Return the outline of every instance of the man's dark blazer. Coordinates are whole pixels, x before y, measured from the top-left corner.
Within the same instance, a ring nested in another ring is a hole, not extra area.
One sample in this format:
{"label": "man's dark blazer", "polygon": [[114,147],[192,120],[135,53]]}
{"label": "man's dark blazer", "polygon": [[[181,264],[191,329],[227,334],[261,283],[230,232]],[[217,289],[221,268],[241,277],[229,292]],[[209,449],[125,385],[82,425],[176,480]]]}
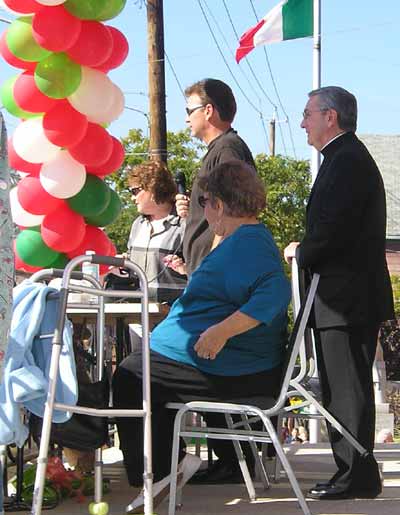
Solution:
{"label": "man's dark blazer", "polygon": [[307,208],[306,233],[298,249],[297,254],[300,267],[320,274],[320,281],[314,308],[315,326],[321,328],[374,324],[394,318],[392,290],[385,255],[386,213],[385,193],[382,179],[376,164],[366,148],[354,133],[348,132],[334,140],[322,150],[324,159],[312,189]]}

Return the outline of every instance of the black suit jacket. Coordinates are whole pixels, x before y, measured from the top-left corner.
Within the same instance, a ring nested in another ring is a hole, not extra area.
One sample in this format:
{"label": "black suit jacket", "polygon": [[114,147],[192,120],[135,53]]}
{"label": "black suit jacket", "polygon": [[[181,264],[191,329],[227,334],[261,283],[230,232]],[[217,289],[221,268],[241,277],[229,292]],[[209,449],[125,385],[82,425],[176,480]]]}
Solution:
{"label": "black suit jacket", "polygon": [[312,189],[307,208],[306,232],[297,252],[300,267],[319,273],[321,277],[314,306],[315,326],[319,328],[373,324],[394,318],[392,290],[385,255],[386,215],[385,191],[380,173],[372,157],[361,141],[352,133],[346,133],[336,139],[323,149],[324,159]]}

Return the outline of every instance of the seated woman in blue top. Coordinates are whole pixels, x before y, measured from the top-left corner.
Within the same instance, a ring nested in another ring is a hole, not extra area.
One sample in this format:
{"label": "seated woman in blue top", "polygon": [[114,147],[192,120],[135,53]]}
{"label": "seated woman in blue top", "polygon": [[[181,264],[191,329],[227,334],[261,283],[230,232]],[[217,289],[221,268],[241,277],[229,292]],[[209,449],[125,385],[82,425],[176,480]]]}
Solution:
{"label": "seated woman in blue top", "polygon": [[[192,276],[182,296],[175,301],[168,315],[153,331],[151,337],[151,366],[154,496],[155,503],[168,493],[174,416],[174,412],[165,408],[166,402],[187,402],[193,400],[227,400],[268,393],[277,395],[280,384],[281,369],[287,334],[287,309],[290,298],[290,287],[284,274],[278,249],[268,229],[256,219],[266,205],[265,192],[262,182],[253,168],[240,161],[230,161],[217,166],[207,177],[201,177],[199,185],[205,193],[199,200],[205,210],[205,216],[211,228],[222,240],[204,259]],[[114,408],[142,408],[141,391],[141,351],[138,350],[122,361],[113,378]],[[117,425],[129,483],[133,486],[142,485],[143,457],[143,441],[142,420],[131,418],[118,418]],[[179,468],[181,474],[180,487],[198,470],[201,459],[182,452]],[[127,513],[143,513],[143,495],[139,494],[126,509]]]}

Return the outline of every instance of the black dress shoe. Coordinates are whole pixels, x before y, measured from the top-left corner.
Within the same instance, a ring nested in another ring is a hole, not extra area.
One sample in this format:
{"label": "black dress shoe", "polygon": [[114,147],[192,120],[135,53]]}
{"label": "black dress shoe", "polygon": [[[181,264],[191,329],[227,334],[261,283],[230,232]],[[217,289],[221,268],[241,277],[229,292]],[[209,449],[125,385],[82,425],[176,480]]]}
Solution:
{"label": "black dress shoe", "polygon": [[357,498],[372,499],[376,497],[381,493],[382,489],[381,485],[375,488],[371,489],[364,489],[346,488],[338,486],[334,484],[331,484],[325,487],[316,485],[317,486],[309,490],[307,497],[317,500],[329,500],[348,499]]}
{"label": "black dress shoe", "polygon": [[[189,480],[189,484],[239,484],[244,482],[240,468],[236,462],[229,462],[229,463],[219,460],[210,467],[197,473]],[[252,478],[254,475],[254,470],[249,468]]]}

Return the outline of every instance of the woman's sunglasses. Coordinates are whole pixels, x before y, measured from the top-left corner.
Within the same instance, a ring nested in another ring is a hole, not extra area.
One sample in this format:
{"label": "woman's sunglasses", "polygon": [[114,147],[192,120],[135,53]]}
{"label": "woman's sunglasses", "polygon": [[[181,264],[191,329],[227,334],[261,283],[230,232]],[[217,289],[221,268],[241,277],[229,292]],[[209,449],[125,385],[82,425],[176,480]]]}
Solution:
{"label": "woman's sunglasses", "polygon": [[139,192],[143,190],[143,188],[141,187],[131,187],[133,188],[129,188],[129,192],[134,196],[138,195]]}

